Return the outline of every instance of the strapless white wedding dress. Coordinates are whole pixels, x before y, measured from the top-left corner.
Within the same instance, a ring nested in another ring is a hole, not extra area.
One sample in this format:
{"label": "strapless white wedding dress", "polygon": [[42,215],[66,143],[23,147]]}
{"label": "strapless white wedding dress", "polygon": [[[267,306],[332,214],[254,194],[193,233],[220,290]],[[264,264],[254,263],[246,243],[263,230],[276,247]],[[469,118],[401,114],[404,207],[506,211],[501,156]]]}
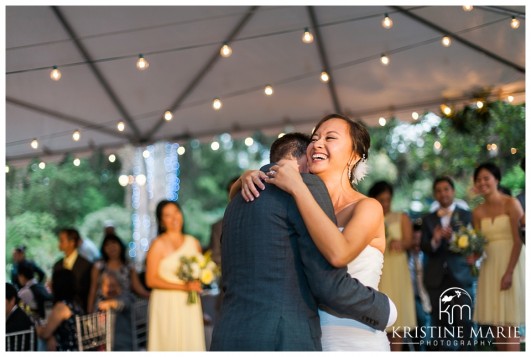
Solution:
{"label": "strapless white wedding dress", "polygon": [[[319,309],[320,320],[322,331],[322,343],[323,351],[390,351],[390,345],[386,333],[383,331],[376,330],[358,321],[346,318],[337,317]],[[383,266],[383,255],[381,251],[371,246],[367,246],[352,262],[347,265],[348,272],[352,277],[356,278],[363,284],[377,290]]]}

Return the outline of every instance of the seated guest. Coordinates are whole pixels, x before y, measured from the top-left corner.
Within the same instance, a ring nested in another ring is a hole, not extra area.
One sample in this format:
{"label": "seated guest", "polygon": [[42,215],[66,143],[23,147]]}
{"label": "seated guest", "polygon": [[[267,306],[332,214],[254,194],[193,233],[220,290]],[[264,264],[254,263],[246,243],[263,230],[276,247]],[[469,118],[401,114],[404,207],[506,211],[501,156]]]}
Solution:
{"label": "seated guest", "polygon": [[75,301],[76,291],[75,277],[72,271],[65,269],[59,269],[53,272],[52,279],[53,306],[45,325],[36,327],[38,336],[46,341],[47,351],[74,351],[78,350],[75,316],[82,313],[82,311]]}
{"label": "seated guest", "polygon": [[26,246],[21,245],[14,248],[12,256],[13,258],[13,264],[11,270],[11,282],[15,287],[16,289],[20,289],[21,286],[19,285],[17,275],[18,277],[18,267],[20,263],[25,262],[29,264],[32,268],[34,273],[37,277],[37,281],[44,284],[46,275],[42,269],[36,265],[33,261],[26,259]]}
{"label": "seated guest", "polygon": [[111,310],[115,312],[114,317],[113,336],[112,340],[113,342],[112,351],[132,351],[133,347],[132,315],[131,316],[132,295],[128,292],[124,292],[116,273],[112,271],[107,271],[102,273],[101,280],[101,297],[97,304],[99,310],[104,311]]}
{"label": "seated guest", "polygon": [[18,269],[18,279],[21,287],[18,294],[23,303],[28,306],[33,316],[37,319],[45,319],[45,311],[46,303],[51,303],[52,299],[52,295],[46,290],[45,286],[34,278],[34,274],[32,266],[26,262],[20,262]]}
{"label": "seated guest", "polygon": [[[11,283],[6,283],[6,333],[13,333],[27,330],[33,327],[33,323],[26,313],[18,306],[18,296],[16,288]],[[22,344],[22,340],[17,340],[18,346],[13,346],[10,350],[23,351],[28,351],[35,350],[35,346],[30,346],[30,339],[26,339],[23,346]]]}

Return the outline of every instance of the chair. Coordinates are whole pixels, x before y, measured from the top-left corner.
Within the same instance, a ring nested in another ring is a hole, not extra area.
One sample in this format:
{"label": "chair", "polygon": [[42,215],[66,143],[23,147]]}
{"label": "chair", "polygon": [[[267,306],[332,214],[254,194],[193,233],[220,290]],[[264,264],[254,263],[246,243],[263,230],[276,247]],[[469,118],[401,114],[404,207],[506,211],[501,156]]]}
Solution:
{"label": "chair", "polygon": [[77,315],[75,316],[78,345],[79,351],[112,351],[112,311],[106,312],[97,312],[85,315]]}
{"label": "chair", "polygon": [[5,341],[6,351],[35,351],[35,332],[34,327],[29,328],[31,329],[10,333],[6,333],[6,339]]}
{"label": "chair", "polygon": [[136,298],[132,305],[131,314],[132,312],[132,320],[133,345],[135,350],[140,351],[145,351],[147,347],[148,327],[148,300],[143,298]]}

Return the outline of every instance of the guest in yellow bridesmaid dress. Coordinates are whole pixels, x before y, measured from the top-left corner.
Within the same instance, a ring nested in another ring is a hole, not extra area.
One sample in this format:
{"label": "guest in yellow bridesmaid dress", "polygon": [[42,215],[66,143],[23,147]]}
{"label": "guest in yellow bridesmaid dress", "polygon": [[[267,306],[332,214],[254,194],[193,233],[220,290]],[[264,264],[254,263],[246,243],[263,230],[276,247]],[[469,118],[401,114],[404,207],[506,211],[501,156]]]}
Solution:
{"label": "guest in yellow bridesmaid dress", "polygon": [[519,222],[523,214],[522,207],[516,199],[500,192],[498,186],[501,180],[501,173],[499,168],[491,163],[483,163],[474,170],[474,184],[477,192],[484,197],[484,202],[476,207],[473,212],[473,221],[474,227],[483,233],[487,241],[485,249],[486,257],[481,263],[478,281],[476,304],[474,311],[474,320],[480,324],[499,327],[503,328],[503,333],[495,333],[496,345],[499,350],[520,351],[519,337],[515,335],[515,328],[525,323],[525,251],[522,247],[522,242],[519,237]]}

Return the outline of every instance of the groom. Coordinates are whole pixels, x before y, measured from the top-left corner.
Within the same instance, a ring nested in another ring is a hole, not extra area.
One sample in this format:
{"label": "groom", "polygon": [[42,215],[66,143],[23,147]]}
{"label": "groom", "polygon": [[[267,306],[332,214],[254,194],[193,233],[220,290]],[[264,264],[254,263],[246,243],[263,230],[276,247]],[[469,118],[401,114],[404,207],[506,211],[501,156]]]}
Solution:
{"label": "groom", "polygon": [[[346,268],[338,269],[331,266],[320,253],[312,241],[292,197],[287,193],[268,183],[267,188],[261,192],[261,197],[249,203],[245,202],[241,195],[236,195],[227,207],[223,221],[222,251],[224,300],[219,320],[214,327],[211,351],[284,351],[321,350],[321,332],[318,314],[318,305],[323,304],[345,317],[355,319],[375,329],[383,330],[396,319],[396,311],[387,296],[363,285],[348,275]],[[300,168],[306,167],[306,148],[310,140],[305,134],[293,133],[284,136],[273,143],[270,158],[273,163],[283,158],[297,160]],[[334,211],[325,185],[316,175],[303,174],[303,179],[320,205],[335,223]],[[260,170],[265,171],[272,165],[267,165]]]}

